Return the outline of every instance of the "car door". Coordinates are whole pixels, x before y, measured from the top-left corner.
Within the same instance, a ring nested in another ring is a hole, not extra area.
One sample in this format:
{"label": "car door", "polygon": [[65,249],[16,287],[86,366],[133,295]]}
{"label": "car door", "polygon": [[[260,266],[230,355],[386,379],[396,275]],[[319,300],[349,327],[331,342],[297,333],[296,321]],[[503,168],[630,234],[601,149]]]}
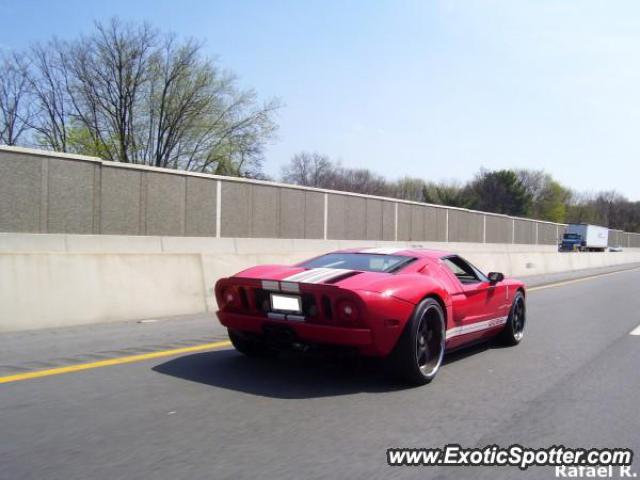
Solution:
{"label": "car door", "polygon": [[503,324],[504,308],[506,301],[506,287],[503,283],[492,284],[483,273],[461,257],[457,256],[450,256],[442,259],[443,265],[450,275],[454,277],[458,288],[452,295],[453,327],[447,330],[447,343],[452,347],[473,341],[493,333]]}

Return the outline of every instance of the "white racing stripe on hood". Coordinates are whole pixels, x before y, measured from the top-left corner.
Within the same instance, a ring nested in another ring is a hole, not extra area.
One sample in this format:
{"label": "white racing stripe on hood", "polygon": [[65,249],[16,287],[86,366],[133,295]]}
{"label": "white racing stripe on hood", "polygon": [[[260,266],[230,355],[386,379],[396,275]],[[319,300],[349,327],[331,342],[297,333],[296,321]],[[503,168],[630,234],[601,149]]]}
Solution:
{"label": "white racing stripe on hood", "polygon": [[318,268],[298,273],[284,279],[282,280],[289,282],[311,283],[315,284],[324,282],[342,275],[352,272],[352,270],[346,269],[322,268]]}
{"label": "white racing stripe on hood", "polygon": [[328,268],[317,268],[303,271],[290,276],[282,280],[284,281],[299,282],[303,282],[307,278],[316,275],[322,271],[327,272],[333,270]]}
{"label": "white racing stripe on hood", "polygon": [[344,275],[352,272],[352,270],[346,269],[332,269],[332,272],[328,272],[328,273],[319,278],[316,278],[312,279],[313,283],[322,283]]}
{"label": "white racing stripe on hood", "polygon": [[324,277],[331,277],[335,272],[331,269],[322,269],[322,270],[312,273],[304,278],[301,282],[306,283],[320,283]]}

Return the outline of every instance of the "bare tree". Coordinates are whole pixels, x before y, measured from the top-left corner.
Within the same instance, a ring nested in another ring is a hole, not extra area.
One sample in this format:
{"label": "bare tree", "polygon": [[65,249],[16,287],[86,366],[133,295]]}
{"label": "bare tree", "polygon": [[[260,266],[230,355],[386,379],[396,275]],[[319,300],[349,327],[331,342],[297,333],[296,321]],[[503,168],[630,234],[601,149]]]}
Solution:
{"label": "bare tree", "polygon": [[407,176],[400,179],[393,184],[392,189],[392,195],[398,198],[413,201],[422,202],[426,202],[425,193],[427,188],[427,184],[424,180]]}
{"label": "bare tree", "polygon": [[360,169],[338,168],[332,180],[331,188],[365,194],[378,195],[388,195],[390,190],[389,185],[385,178],[367,169]]}
{"label": "bare tree", "polygon": [[[190,40],[183,45],[177,45],[175,38],[172,34],[166,38],[162,50],[152,57],[150,66],[152,71],[148,94],[148,110],[146,147],[143,154],[146,163],[162,167],[169,167],[172,160],[176,160],[186,153],[190,145],[197,155],[205,155],[206,151],[199,151],[197,145],[202,135],[185,136],[184,133],[194,129],[199,130],[198,120],[206,115],[210,104],[213,99],[209,87],[213,68],[209,61],[199,65],[199,45]],[[174,161],[174,168],[179,168],[178,162]]]}
{"label": "bare tree", "polygon": [[69,91],[74,109],[74,116],[89,132],[92,139],[103,147],[108,159],[130,163],[139,163],[140,159],[138,133],[143,127],[143,115],[145,87],[150,79],[150,65],[158,35],[148,24],[136,25],[122,22],[115,18],[104,24],[96,22],[96,32],[73,43],[67,51],[68,68],[74,74]]}
{"label": "bare tree", "polygon": [[294,184],[324,188],[328,188],[332,181],[336,168],[331,161],[328,156],[317,153],[301,152],[293,156],[289,164],[282,168],[282,178],[284,182]]}
{"label": "bare tree", "polygon": [[0,142],[9,145],[16,145],[27,128],[31,115],[31,108],[28,97],[29,84],[27,74],[27,66],[18,53],[11,55],[3,55],[0,59]]}
{"label": "bare tree", "polygon": [[235,76],[220,71],[211,60],[202,56],[202,44],[191,40],[181,42],[173,35],[161,35],[147,25],[136,26],[113,19],[108,25],[97,24],[97,34],[75,44],[72,64],[76,80],[71,96],[82,124],[92,133],[92,138],[106,150],[108,158],[121,161],[220,174],[254,176],[259,173],[264,141],[272,137],[275,130],[271,115],[280,107],[276,99],[258,107],[255,92],[237,90]]}
{"label": "bare tree", "polygon": [[280,106],[279,100],[273,100],[260,104],[254,91],[236,88],[237,80],[233,75],[218,68],[214,61],[204,56],[202,43],[191,40],[180,40],[174,35],[163,35],[147,24],[133,24],[114,19],[104,23],[96,23],[95,31],[74,41],[62,42],[55,39],[30,48],[26,85],[35,113],[26,124],[30,130],[32,143],[55,150],[96,155],[110,160],[230,175],[260,176],[262,156],[265,144],[274,137],[277,126],[272,118]]}
{"label": "bare tree", "polygon": [[211,96],[216,100],[211,102],[209,111],[202,123],[198,122],[195,131],[200,133],[199,141],[206,152],[206,156],[190,154],[187,161],[188,169],[225,175],[237,175],[253,177],[260,176],[263,146],[266,140],[273,138],[277,127],[273,120],[273,115],[280,107],[280,101],[274,99],[259,105],[256,94],[253,90],[242,91],[235,88],[235,78],[228,74],[220,73],[213,77]]}
{"label": "bare tree", "polygon": [[35,144],[59,151],[71,151],[68,142],[72,108],[68,89],[71,80],[67,65],[66,45],[55,39],[45,44],[33,45],[29,53],[30,61],[30,67],[28,75],[30,93],[37,112],[32,117],[29,125],[36,133]]}
{"label": "bare tree", "polygon": [[391,194],[389,183],[381,176],[367,169],[356,169],[344,168],[338,163],[332,162],[328,156],[317,153],[302,152],[294,155],[289,164],[282,168],[282,178],[284,182],[330,189],[376,195],[387,195]]}

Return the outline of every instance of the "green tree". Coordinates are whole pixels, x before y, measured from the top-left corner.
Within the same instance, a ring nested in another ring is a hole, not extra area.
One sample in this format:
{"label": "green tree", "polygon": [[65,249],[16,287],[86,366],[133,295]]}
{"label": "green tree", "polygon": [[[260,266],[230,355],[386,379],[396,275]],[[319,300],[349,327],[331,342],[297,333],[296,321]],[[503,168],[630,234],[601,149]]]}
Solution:
{"label": "green tree", "polygon": [[570,192],[557,182],[552,180],[546,186],[542,192],[533,202],[533,208],[531,214],[533,218],[555,222],[564,222],[566,218],[567,208],[567,203],[570,196]]}
{"label": "green tree", "polygon": [[67,129],[67,136],[66,140],[67,144],[67,150],[72,153],[93,156],[101,158],[108,158],[109,146],[113,147],[113,142],[109,145],[98,139],[92,134],[88,128],[80,124],[69,125]]}
{"label": "green tree", "polygon": [[471,207],[478,210],[520,216],[526,216],[530,213],[532,198],[514,171],[510,170],[487,171],[483,169],[467,187],[466,192]]}
{"label": "green tree", "polygon": [[564,222],[566,217],[567,210],[567,206],[571,197],[571,192],[553,179],[551,175],[540,170],[532,170],[520,169],[515,172],[518,178],[527,192],[531,197],[531,208],[529,214],[533,218],[556,222]]}

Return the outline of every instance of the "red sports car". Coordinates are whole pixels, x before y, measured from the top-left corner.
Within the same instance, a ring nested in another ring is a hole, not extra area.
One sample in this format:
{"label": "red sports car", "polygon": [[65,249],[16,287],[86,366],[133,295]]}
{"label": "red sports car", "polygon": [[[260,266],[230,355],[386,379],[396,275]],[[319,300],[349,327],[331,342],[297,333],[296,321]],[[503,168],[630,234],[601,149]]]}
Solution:
{"label": "red sports car", "polygon": [[523,336],[526,314],[524,284],[495,271],[486,275],[456,254],[417,248],[369,248],[342,250],[317,257],[293,266],[277,265],[257,266],[218,281],[215,287],[220,322],[227,327],[231,341],[237,350],[248,355],[269,355],[285,348],[307,349],[317,346],[348,347],[366,356],[388,357],[394,370],[411,383],[424,384],[434,379],[446,351],[496,336],[508,345],[518,344]]}

